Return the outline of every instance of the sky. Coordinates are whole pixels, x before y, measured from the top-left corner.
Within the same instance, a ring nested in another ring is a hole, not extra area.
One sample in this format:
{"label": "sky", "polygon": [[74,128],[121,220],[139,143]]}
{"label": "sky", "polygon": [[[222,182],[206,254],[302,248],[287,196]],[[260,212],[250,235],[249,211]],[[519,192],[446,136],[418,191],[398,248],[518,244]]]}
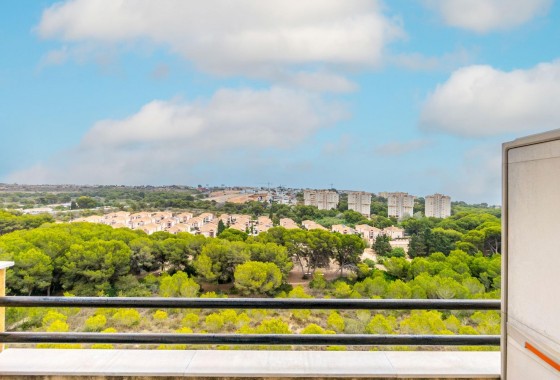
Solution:
{"label": "sky", "polygon": [[0,182],[34,184],[214,185],[283,186],[302,188],[331,188],[370,191],[404,191],[421,197],[438,192],[466,202],[499,204],[501,195],[501,144],[523,136],[560,127],[560,5],[553,0],[204,0],[111,0],[35,1],[3,0],[0,5]]}

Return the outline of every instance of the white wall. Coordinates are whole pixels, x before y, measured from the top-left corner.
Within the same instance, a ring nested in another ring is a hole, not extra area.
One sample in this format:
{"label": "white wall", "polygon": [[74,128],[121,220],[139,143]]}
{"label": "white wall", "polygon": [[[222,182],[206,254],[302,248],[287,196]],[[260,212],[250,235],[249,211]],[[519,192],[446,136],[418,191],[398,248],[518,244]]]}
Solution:
{"label": "white wall", "polygon": [[504,145],[504,274],[504,312],[504,370],[508,380],[537,379],[541,380],[560,379],[560,372],[526,347],[528,343],[552,360],[560,364],[560,130],[551,133],[525,138]]}

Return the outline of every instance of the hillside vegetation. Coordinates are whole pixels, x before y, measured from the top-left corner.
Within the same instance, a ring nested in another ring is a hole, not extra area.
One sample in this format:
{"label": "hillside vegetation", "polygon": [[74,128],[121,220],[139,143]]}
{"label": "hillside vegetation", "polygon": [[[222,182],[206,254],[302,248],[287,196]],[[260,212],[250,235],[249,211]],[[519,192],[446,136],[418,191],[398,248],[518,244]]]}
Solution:
{"label": "hillside vegetation", "polygon": [[[9,219],[22,229],[0,235],[0,260],[13,260],[17,265],[7,273],[8,293],[22,295],[210,297],[304,297],[426,299],[500,298],[500,222],[497,216],[478,210],[468,210],[442,220],[421,218],[404,220],[401,225],[411,237],[410,257],[394,250],[378,253],[376,260],[361,260],[365,244],[359,237],[320,230],[287,230],[278,226],[254,237],[227,228],[217,239],[183,233],[174,235],[162,231],[147,236],[144,232],[87,223],[53,223],[50,218],[32,220],[38,225],[24,223],[29,217],[11,215]],[[111,331],[280,333],[463,334],[500,334],[499,312],[449,312],[427,311],[401,312],[337,311],[216,310],[47,309],[8,308],[7,327],[13,330],[70,331]],[[325,276],[327,272],[338,275]]]}

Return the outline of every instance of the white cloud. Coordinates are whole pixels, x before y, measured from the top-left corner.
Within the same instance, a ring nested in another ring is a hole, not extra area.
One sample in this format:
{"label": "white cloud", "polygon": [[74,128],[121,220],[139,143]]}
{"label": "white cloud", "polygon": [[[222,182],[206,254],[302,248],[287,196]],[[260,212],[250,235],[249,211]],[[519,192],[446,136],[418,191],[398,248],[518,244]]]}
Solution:
{"label": "white cloud", "polygon": [[491,204],[497,205],[501,204],[501,165],[502,161],[500,144],[484,144],[466,151],[461,164],[451,172],[443,173],[438,173],[437,177],[443,179],[442,184],[442,191],[447,194],[451,194],[458,200],[474,203],[478,203],[485,202]]}
{"label": "white cloud", "polygon": [[323,71],[302,72],[288,73],[282,79],[278,78],[279,81],[290,85],[310,91],[319,92],[337,92],[341,93],[352,92],[357,89],[357,85],[345,77]]}
{"label": "white cloud", "polygon": [[509,29],[525,23],[536,17],[545,13],[552,3],[552,0],[424,0],[427,6],[437,11],[447,25],[470,30],[480,33],[485,33],[494,30]]}
{"label": "white cloud", "polygon": [[557,128],[560,124],[560,108],[557,103],[560,96],[560,60],[550,63],[543,63],[526,70],[501,71],[486,65],[469,66],[455,71],[445,83],[438,85],[434,92],[429,95],[422,109],[420,123],[423,129],[446,132],[457,135],[473,137],[543,130]]}
{"label": "white cloud", "polygon": [[62,48],[49,51],[41,60],[39,67],[43,67],[53,65],[59,65],[64,63],[68,60],[69,56],[68,50],[66,46],[62,47]]}
{"label": "white cloud", "polygon": [[451,70],[463,66],[472,62],[475,54],[473,52],[463,48],[456,50],[456,51],[438,56],[428,56],[418,53],[409,53],[401,54],[389,57],[388,61],[398,66],[411,70],[420,71]]}
{"label": "white cloud", "polygon": [[121,0],[117,1],[93,0],[74,0],[56,4],[45,10],[36,31],[43,38],[60,39],[68,43],[109,45],[130,44],[141,42],[163,46],[191,61],[202,71],[220,74],[237,74],[262,76],[278,65],[293,67],[304,65],[369,66],[380,63],[383,50],[387,43],[404,34],[399,23],[385,16],[377,0],[285,0],[278,2],[255,0],[217,0],[195,1],[167,0]]}
{"label": "white cloud", "polygon": [[416,151],[430,146],[433,142],[429,140],[423,139],[413,140],[404,142],[400,141],[395,141],[384,144],[379,146],[374,149],[375,154],[381,156],[394,156],[401,155]]}
{"label": "white cloud", "polygon": [[[339,104],[325,102],[319,97],[306,92],[277,88],[266,90],[239,90],[223,89],[214,94],[211,99],[204,101],[185,102],[180,100],[165,101],[157,100],[144,105],[136,114],[122,120],[105,120],[95,123],[75,148],[25,170],[14,173],[7,178],[8,182],[29,183],[93,183],[97,184],[186,183],[197,180],[193,174],[211,168],[222,170],[246,170],[259,153],[274,150],[289,150],[298,146],[323,128],[328,127],[345,116],[344,110]],[[205,179],[213,174],[206,173]]]}

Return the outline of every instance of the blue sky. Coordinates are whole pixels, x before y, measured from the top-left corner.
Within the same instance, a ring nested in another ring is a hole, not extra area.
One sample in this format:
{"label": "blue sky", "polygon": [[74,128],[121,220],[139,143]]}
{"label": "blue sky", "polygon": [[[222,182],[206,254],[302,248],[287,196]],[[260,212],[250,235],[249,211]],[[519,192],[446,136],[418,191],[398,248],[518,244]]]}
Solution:
{"label": "blue sky", "polygon": [[406,191],[419,196],[440,192],[451,195],[454,200],[500,203],[500,143],[560,126],[560,6],[552,0],[308,0],[242,0],[172,1],[122,0],[26,1],[6,0],[0,6],[0,182],[21,183],[262,185],[268,183],[285,186],[379,191]]}

